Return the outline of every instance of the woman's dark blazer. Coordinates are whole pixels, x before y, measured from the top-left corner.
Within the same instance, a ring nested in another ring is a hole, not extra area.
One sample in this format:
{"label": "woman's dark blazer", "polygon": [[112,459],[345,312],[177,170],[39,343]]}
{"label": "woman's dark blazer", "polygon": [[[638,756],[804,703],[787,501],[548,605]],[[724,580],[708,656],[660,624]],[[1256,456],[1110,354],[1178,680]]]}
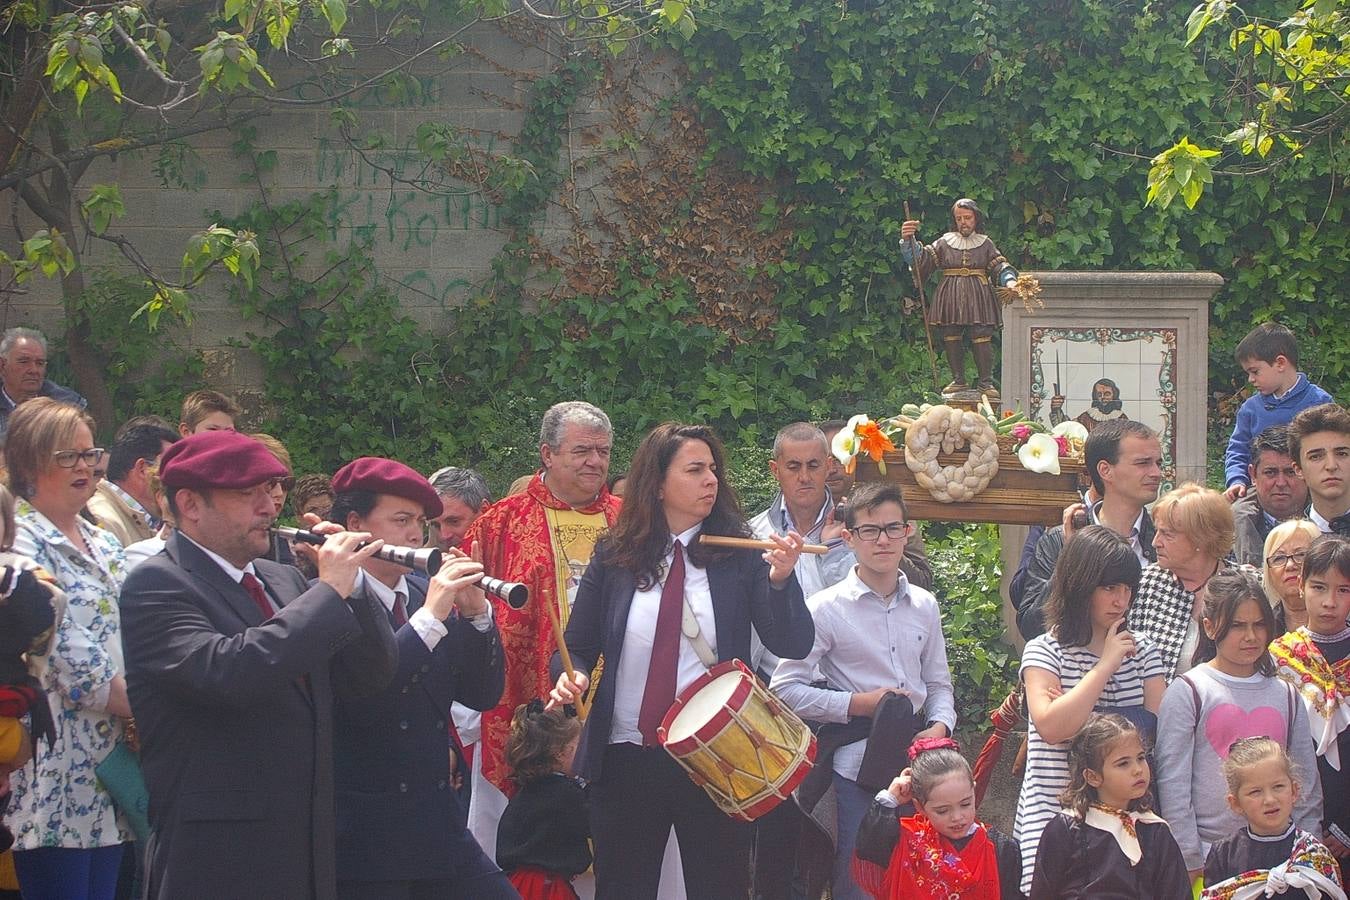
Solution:
{"label": "woman's dark blazer", "polygon": [[[708,563],[707,571],[716,627],[716,650],[719,662],[738,658],[749,665],[751,625],[767,649],[780,657],[799,659],[810,653],[814,639],[814,626],[795,574],[780,588],[771,588],[768,577],[769,568],[757,551],[735,550]],[[616,680],[636,578],[630,571],[609,564],[610,548],[605,538],[599,542],[579,586],[565,636],[575,670],[590,673],[601,653],[605,657],[604,673],[591,695],[592,703],[574,765],[577,774],[592,782],[600,776],[603,755],[609,739],[615,700]],[[555,679],[561,671],[561,658],[556,652],[551,663]]]}

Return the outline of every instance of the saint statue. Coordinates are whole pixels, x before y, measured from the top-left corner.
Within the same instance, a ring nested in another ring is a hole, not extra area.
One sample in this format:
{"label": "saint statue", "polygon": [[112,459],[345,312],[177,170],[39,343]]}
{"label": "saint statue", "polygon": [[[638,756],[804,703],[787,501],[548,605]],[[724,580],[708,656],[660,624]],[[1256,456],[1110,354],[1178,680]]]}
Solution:
{"label": "saint statue", "polygon": [[999,400],[999,390],[993,379],[993,335],[1001,325],[1001,305],[994,292],[994,287],[1008,287],[1018,281],[1018,274],[984,232],[984,215],[972,199],[959,199],[952,207],[953,229],[927,246],[920,245],[916,237],[920,222],[916,220],[904,221],[901,231],[901,254],[916,272],[918,281],[926,280],[934,270],[941,270],[942,278],[933,296],[926,323],[939,334],[953,380],[943,389],[943,396],[950,398],[970,390],[966,377],[964,358],[964,341],[968,335],[977,370],[976,392]]}

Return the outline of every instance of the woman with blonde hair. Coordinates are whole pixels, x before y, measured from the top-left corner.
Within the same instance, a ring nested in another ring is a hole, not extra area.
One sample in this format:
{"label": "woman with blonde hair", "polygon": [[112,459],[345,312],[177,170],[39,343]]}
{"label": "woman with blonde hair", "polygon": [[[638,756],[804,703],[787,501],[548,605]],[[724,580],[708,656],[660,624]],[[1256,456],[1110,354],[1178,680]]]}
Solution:
{"label": "woman with blonde hair", "polygon": [[1227,559],[1234,546],[1235,524],[1231,506],[1221,493],[1189,481],[1162,495],[1151,510],[1156,530],[1153,542],[1158,560],[1144,568],[1137,595],[1129,613],[1129,629],[1147,634],[1159,650],[1167,682],[1194,666],[1200,642],[1205,586],[1216,573],[1233,567]]}
{"label": "woman with blonde hair", "polygon": [[15,832],[15,862],[23,896],[39,898],[113,898],[124,845],[132,837],[95,770],[126,737],[126,724],[131,715],[124,675],[118,600],[125,575],[125,554],[116,539],[79,516],[96,487],[95,471],[106,452],[93,444],[93,420],[82,410],[46,397],[22,403],[10,417],[5,449],[9,487],[17,497],[14,551],[40,565],[66,594],[68,605],[56,624],[55,644],[42,683],[55,711],[55,739],[35,763],[16,770],[9,776],[13,793],[6,821]]}
{"label": "woman with blonde hair", "polygon": [[1303,565],[1308,548],[1321,534],[1320,529],[1308,519],[1297,518],[1278,523],[1266,537],[1263,549],[1262,581],[1264,592],[1275,612],[1276,630],[1272,640],[1287,632],[1292,632],[1308,623],[1308,616],[1301,589]]}

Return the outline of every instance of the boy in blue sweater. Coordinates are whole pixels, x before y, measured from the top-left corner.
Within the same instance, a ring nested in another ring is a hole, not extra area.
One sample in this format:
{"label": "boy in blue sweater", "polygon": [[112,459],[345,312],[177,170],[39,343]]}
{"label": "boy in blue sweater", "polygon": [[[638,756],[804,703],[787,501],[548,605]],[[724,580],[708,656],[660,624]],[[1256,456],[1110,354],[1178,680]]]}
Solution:
{"label": "boy in blue sweater", "polygon": [[1257,326],[1237,345],[1235,357],[1257,392],[1241,405],[1225,455],[1226,495],[1231,502],[1245,495],[1249,484],[1250,443],[1254,436],[1270,426],[1288,424],[1300,410],[1332,401],[1332,397],[1298,370],[1298,351],[1296,338],[1289,329],[1276,323],[1267,322]]}

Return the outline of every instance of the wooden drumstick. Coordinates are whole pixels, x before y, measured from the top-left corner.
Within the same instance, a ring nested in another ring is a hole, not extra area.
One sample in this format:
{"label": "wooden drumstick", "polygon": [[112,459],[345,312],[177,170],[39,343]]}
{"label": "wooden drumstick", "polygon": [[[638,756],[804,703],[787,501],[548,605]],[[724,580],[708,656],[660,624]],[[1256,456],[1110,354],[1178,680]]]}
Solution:
{"label": "wooden drumstick", "polygon": [[[548,611],[554,636],[564,667],[569,679],[574,682],[576,674],[565,640],[556,605],[556,601],[549,601],[544,603]],[[589,711],[589,705],[582,694],[577,694],[575,701],[578,719],[584,723]]]}
{"label": "wooden drumstick", "polygon": [[[700,543],[712,546],[719,546],[732,548],[769,550],[780,549],[778,545],[772,541],[703,534],[699,538]],[[801,553],[824,554],[830,549],[825,545],[815,544],[804,544],[800,549]]]}

